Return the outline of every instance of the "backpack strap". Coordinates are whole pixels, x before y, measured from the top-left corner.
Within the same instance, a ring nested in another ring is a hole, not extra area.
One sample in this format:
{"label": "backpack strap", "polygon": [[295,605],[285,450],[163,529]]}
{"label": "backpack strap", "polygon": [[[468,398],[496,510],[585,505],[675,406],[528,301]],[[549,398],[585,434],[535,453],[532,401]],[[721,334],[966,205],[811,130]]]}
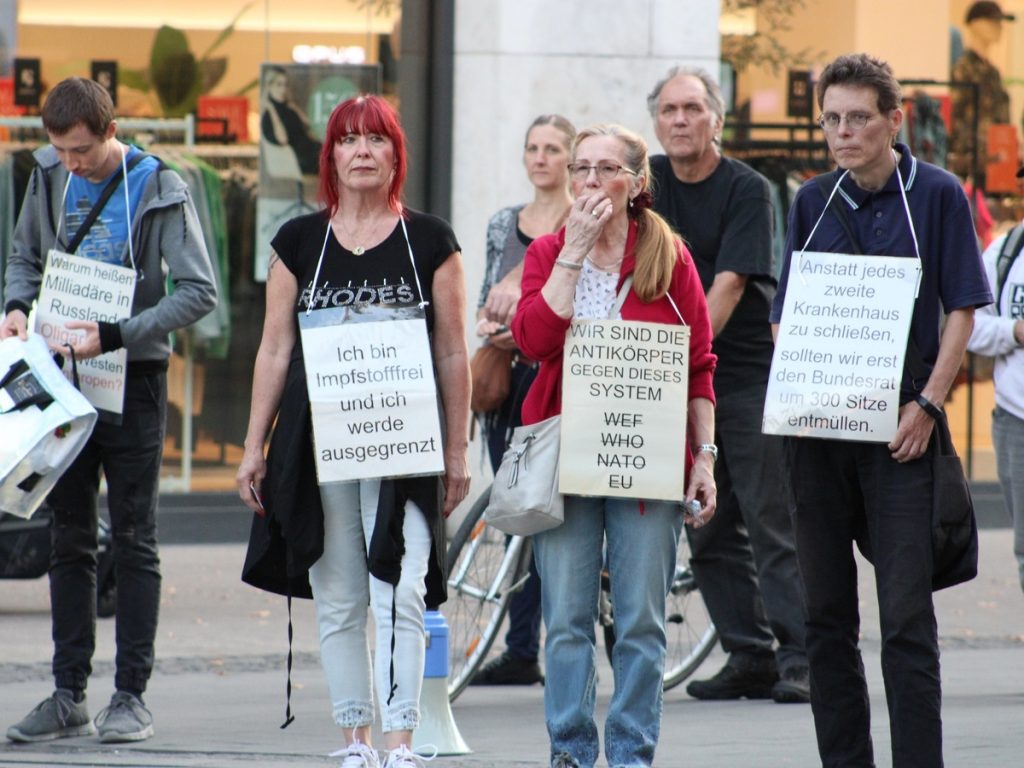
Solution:
{"label": "backpack strap", "polygon": [[[846,210],[843,206],[842,201],[838,201],[835,205],[830,207],[840,224],[852,247],[852,253],[859,255],[863,254],[863,250],[860,245],[859,240],[853,230]],[[835,183],[835,173],[827,172],[814,177],[815,182],[825,199],[827,204]]]}
{"label": "backpack strap", "polygon": [[1024,222],[1017,224],[1006,236],[997,258],[996,265],[995,308],[997,315],[1001,314],[1001,296],[1010,270],[1024,246]]}

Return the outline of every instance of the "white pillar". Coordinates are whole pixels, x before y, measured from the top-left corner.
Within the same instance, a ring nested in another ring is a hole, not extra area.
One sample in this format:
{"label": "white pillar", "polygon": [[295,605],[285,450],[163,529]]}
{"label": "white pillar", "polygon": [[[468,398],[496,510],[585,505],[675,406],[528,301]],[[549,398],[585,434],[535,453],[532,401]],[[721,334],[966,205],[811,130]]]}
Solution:
{"label": "white pillar", "polygon": [[[453,172],[451,221],[464,251],[471,329],[485,263],[485,230],[489,217],[501,207],[530,200],[531,192],[521,161],[525,130],[538,114],[556,112],[568,118],[579,128],[598,122],[618,122],[638,132],[648,140],[652,152],[659,151],[646,105],[646,93],[672,64],[701,65],[717,75],[719,65],[719,0],[470,0],[456,0],[452,166]],[[473,453],[474,476],[486,475],[479,470]]]}

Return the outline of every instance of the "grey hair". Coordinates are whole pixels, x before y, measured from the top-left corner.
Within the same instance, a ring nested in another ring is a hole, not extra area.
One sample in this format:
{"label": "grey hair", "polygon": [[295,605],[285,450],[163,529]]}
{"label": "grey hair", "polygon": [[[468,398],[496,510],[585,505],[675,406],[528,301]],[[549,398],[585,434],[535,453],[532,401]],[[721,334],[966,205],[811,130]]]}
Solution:
{"label": "grey hair", "polygon": [[647,105],[651,116],[655,117],[661,91],[668,82],[677,76],[688,76],[693,77],[701,81],[705,87],[706,93],[705,101],[707,106],[713,113],[720,124],[724,123],[725,115],[725,102],[719,85],[704,68],[677,65],[671,68],[655,85],[647,97]]}

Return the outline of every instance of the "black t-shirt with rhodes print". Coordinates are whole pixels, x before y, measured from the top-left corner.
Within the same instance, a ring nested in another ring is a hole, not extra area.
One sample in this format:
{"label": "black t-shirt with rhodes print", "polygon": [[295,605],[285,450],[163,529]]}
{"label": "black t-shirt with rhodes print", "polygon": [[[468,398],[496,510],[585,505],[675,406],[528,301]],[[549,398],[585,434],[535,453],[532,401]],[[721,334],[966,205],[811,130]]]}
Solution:
{"label": "black t-shirt with rhodes print", "polygon": [[328,236],[323,261],[315,288],[312,283],[327,231],[328,218],[325,210],[291,219],[282,226],[271,243],[274,250],[298,282],[299,292],[296,310],[305,312],[312,296],[313,309],[369,304],[381,306],[407,307],[420,303],[420,285],[428,305],[426,311],[428,330],[432,330],[434,314],[432,287],[434,273],[452,253],[461,249],[449,224],[438,217],[407,209],[406,225],[419,279],[419,287],[413,271],[405,236],[400,221],[385,240],[358,256],[341,246],[332,233]]}

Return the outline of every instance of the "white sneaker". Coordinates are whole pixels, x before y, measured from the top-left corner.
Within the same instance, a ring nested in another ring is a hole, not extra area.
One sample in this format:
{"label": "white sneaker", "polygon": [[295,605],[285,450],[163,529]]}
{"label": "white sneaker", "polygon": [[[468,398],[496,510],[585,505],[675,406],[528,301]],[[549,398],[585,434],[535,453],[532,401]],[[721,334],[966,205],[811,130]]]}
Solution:
{"label": "white sneaker", "polygon": [[331,757],[344,757],[339,768],[381,768],[379,757],[375,749],[357,740],[345,748],[330,754]]}
{"label": "white sneaker", "polygon": [[417,754],[409,749],[406,745],[402,745],[390,751],[387,756],[383,768],[425,768],[425,763],[433,760],[437,755],[437,749],[432,746],[427,747],[434,750],[432,755],[428,756]]}

